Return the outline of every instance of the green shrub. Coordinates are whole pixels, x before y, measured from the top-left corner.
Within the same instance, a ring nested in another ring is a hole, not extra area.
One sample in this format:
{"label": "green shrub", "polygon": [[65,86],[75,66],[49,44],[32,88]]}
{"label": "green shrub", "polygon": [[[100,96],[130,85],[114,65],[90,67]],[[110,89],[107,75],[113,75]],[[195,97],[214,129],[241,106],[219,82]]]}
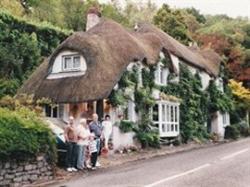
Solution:
{"label": "green shrub", "polygon": [[223,138],[227,139],[231,139],[235,140],[239,138],[240,136],[240,132],[237,127],[238,126],[233,125],[229,125],[231,126],[227,126],[225,129],[225,137]]}
{"label": "green shrub", "polygon": [[125,133],[130,132],[132,132],[135,126],[135,123],[131,121],[126,120],[122,120],[120,123],[119,127],[121,131]]}
{"label": "green shrub", "polygon": [[29,158],[33,158],[39,154],[45,154],[48,156],[50,163],[55,163],[56,159],[56,148],[55,139],[47,125],[38,117],[36,113],[24,107],[20,107],[14,111],[4,108],[0,108],[0,140],[1,138],[0,145],[0,160],[13,159],[20,160],[24,160]]}
{"label": "green shrub", "polygon": [[160,138],[158,133],[154,132],[137,132],[136,136],[137,138],[141,144],[142,148],[152,147],[156,148],[160,148]]}
{"label": "green shrub", "polygon": [[250,130],[249,132],[250,129],[247,123],[248,122],[243,121],[241,122],[238,124],[237,123],[237,127],[239,131],[241,136],[245,137],[250,136]]}

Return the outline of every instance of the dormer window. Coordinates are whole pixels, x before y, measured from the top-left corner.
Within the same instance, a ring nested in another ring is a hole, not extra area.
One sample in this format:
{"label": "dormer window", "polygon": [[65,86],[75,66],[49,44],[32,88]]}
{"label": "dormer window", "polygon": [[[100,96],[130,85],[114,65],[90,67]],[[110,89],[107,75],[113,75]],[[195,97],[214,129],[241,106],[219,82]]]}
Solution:
{"label": "dormer window", "polygon": [[47,79],[55,79],[69,77],[80,76],[85,75],[85,74],[87,70],[87,65],[86,60],[83,55],[75,51],[63,51],[58,54],[53,63],[53,65],[51,71],[47,77]]}
{"label": "dormer window", "polygon": [[68,55],[66,56],[62,56],[62,60],[63,64],[62,63],[63,71],[79,71],[81,67],[80,60],[80,55]]}

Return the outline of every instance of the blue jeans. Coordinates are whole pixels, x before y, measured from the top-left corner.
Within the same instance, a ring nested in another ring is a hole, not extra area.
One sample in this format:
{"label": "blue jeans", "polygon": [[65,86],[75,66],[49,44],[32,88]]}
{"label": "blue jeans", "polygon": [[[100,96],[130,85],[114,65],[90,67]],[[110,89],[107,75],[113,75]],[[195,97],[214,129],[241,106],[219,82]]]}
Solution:
{"label": "blue jeans", "polygon": [[77,161],[77,153],[78,149],[77,151],[78,148],[76,143],[74,142],[67,142],[67,149],[66,162],[66,166],[69,167],[76,167]]}
{"label": "blue jeans", "polygon": [[100,138],[98,138],[96,139],[97,149],[97,154],[98,156],[100,151],[101,145],[101,143]]}
{"label": "blue jeans", "polygon": [[86,146],[82,145],[77,145],[78,147],[78,151],[77,166],[78,169],[83,169],[84,167],[85,158],[85,154]]}

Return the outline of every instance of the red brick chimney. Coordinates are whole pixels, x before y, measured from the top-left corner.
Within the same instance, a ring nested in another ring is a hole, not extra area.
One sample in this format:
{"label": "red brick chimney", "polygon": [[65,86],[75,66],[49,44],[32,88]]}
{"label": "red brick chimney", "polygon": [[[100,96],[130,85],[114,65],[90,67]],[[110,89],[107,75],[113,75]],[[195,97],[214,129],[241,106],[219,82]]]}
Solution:
{"label": "red brick chimney", "polygon": [[93,7],[89,8],[89,9],[87,13],[87,17],[86,30],[87,31],[91,28],[95,26],[95,25],[99,23],[101,16],[101,14],[98,8],[96,7]]}

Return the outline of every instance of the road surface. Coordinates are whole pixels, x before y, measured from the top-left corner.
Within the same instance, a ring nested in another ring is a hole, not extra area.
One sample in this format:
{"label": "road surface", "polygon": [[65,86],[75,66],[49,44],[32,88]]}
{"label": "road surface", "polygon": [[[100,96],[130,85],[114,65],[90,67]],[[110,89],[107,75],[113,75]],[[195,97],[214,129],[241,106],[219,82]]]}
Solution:
{"label": "road surface", "polygon": [[96,171],[89,172],[89,174],[79,178],[71,180],[64,184],[54,185],[58,187],[62,186],[67,187],[148,187],[250,187],[250,138],[216,146],[180,153],[158,157],[152,159],[135,162],[124,165],[117,168],[105,169],[100,169]]}

